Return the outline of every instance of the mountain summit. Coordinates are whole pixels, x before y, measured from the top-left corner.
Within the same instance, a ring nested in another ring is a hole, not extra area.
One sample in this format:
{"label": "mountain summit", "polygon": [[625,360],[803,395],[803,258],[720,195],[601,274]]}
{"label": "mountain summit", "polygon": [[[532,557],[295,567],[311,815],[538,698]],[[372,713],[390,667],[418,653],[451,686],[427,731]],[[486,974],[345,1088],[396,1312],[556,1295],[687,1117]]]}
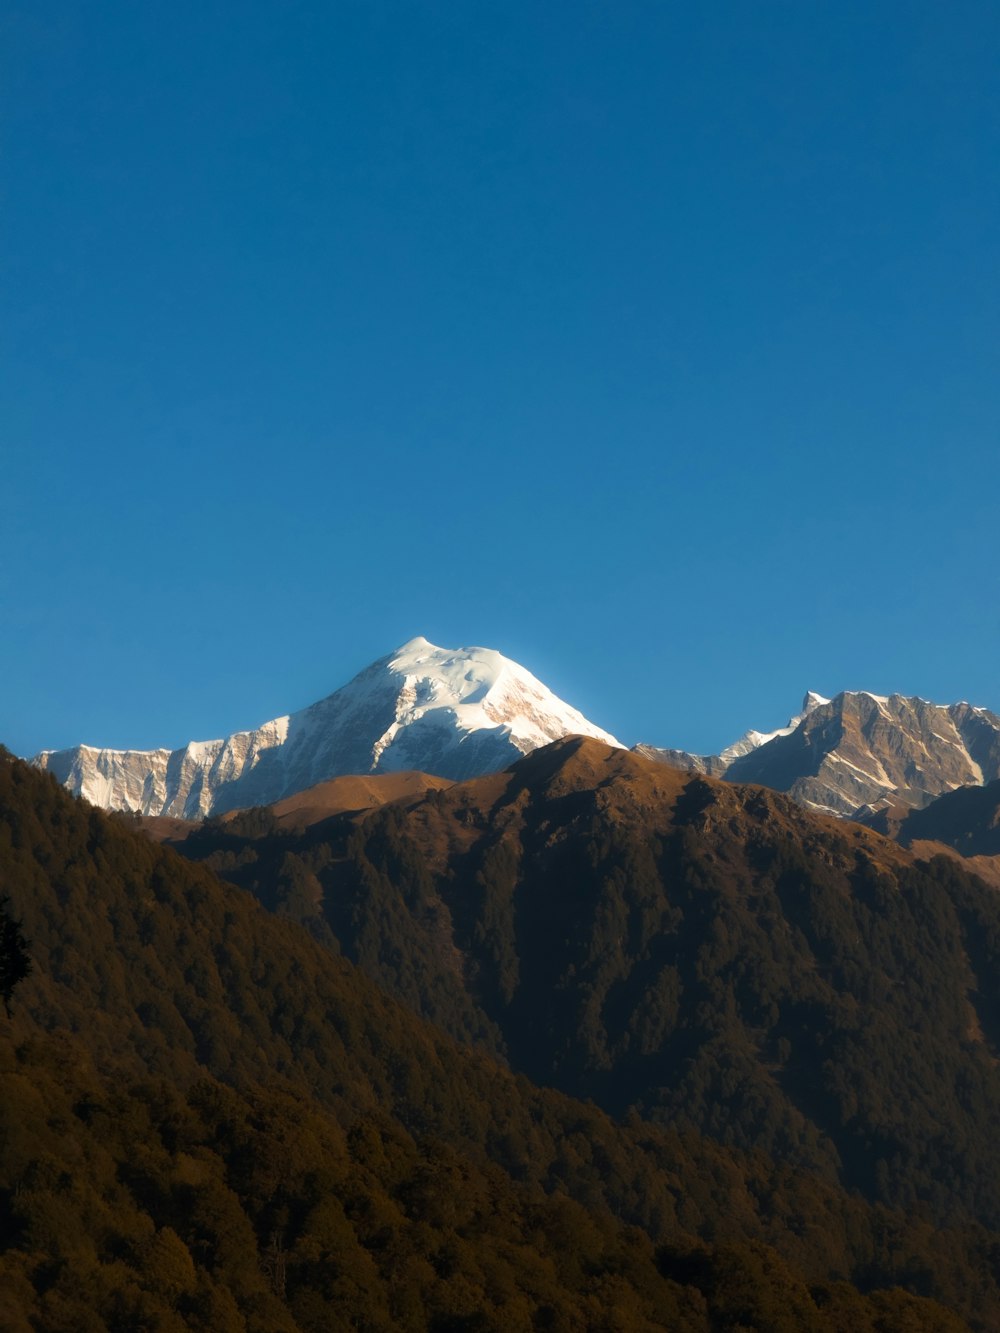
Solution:
{"label": "mountain summit", "polygon": [[829,700],[812,692],[806,695],[802,710],[783,728],[771,733],[749,732],[717,756],[702,756],[644,746],[635,747],[648,758],[740,783],[756,783],[789,793],[809,809],[839,816],[861,815],[890,804],[919,809],[944,793],[965,785],[979,785],[1000,777],[1000,716],[964,702],[940,706],[916,697],[846,691]]}
{"label": "mountain summit", "polygon": [[616,746],[620,743],[552,693],[526,669],[496,651],[480,647],[443,649],[418,636],[369,666],[332,695],[304,709],[219,740],[192,742],[179,750],[123,751],[81,746],[38,754],[35,764],[52,772],[70,791],[108,809],[195,818],[252,805],[269,804],[338,775],[419,770],[456,781],[496,771],[537,748],[569,734],[584,734]]}

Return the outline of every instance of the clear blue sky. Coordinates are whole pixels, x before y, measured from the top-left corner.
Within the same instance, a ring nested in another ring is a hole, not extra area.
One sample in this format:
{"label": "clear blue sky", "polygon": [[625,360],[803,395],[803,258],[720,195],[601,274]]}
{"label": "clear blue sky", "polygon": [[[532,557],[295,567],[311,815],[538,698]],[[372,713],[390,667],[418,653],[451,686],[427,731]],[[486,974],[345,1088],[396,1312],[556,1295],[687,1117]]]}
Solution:
{"label": "clear blue sky", "polygon": [[72,744],[169,745],[250,725],[318,698],[417,632],[443,645],[487,644],[516,658],[620,739],[714,750],[746,728],[781,724],[807,689],[871,688],[1000,706],[1000,561],[998,555],[1000,284],[1000,6],[989,2],[589,3],[381,3],[377,0],[3,4],[2,8],[0,410],[2,499],[0,737],[19,754]]}

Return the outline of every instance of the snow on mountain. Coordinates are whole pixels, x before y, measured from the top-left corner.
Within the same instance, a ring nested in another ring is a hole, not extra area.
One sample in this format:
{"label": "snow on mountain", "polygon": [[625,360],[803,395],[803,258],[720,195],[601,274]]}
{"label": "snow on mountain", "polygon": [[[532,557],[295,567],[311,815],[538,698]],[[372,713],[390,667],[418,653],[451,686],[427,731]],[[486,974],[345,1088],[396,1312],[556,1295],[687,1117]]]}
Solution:
{"label": "snow on mountain", "polygon": [[805,695],[801,709],[784,727],[765,733],[751,728],[717,755],[697,755],[683,750],[655,747],[639,743],[633,748],[639,753],[670,766],[704,773],[710,776],[723,777],[734,762],[756,749],[779,737],[790,735],[812,710],[831,701],[810,690]]}
{"label": "snow on mountain", "polygon": [[790,735],[814,709],[827,704],[831,701],[811,690],[805,696],[801,710],[789,720],[784,727],[765,733],[753,729],[749,730],[735,742],[720,752],[719,759],[728,767],[736,760],[779,737]]}
{"label": "snow on mountain", "polygon": [[640,752],[676,767],[691,768],[735,782],[757,783],[790,793],[804,805],[819,812],[844,816],[863,814],[888,803],[920,809],[941,794],[964,785],[979,785],[1000,776],[1000,716],[965,703],[938,705],[913,697],[846,691],[829,700],[812,692],[806,695],[802,710],[785,727],[770,733],[750,732],[716,756],[696,756],[639,745]]}
{"label": "snow on mountain", "polygon": [[179,750],[119,751],[81,745],[68,750],[43,752],[32,762],[52,772],[69,790],[104,808],[194,818],[251,805],[268,804],[335,776],[415,769],[457,780],[498,770],[540,746],[570,734],[588,735],[620,747],[620,743],[556,696],[524,668],[493,650],[483,648],[441,649],[418,637],[368,667],[332,695],[298,712],[219,740],[191,743]]}

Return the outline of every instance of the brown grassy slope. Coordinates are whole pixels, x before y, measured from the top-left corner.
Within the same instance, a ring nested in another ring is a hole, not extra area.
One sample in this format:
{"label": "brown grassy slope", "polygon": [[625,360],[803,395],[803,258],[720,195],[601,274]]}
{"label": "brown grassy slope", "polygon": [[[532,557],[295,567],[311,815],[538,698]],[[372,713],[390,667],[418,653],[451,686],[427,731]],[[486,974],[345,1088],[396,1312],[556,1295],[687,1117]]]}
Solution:
{"label": "brown grassy slope", "polygon": [[[323,782],[267,807],[280,827],[288,831],[300,832],[332,816],[347,813],[361,813],[393,802],[414,803],[430,791],[442,790],[452,785],[449,780],[417,771],[404,771],[386,774],[343,776]],[[202,821],[187,820],[166,816],[143,816],[138,825],[154,842],[181,843],[202,825]],[[228,811],[219,818],[224,825],[245,816],[245,810]]]}
{"label": "brown grassy slope", "polygon": [[[416,771],[338,777],[291,796],[269,807],[283,829],[300,831],[335,814],[370,810],[392,802],[412,803],[418,801],[429,791],[443,790],[453,785],[449,780]],[[237,811],[223,816],[226,821],[233,819]]]}
{"label": "brown grassy slope", "polygon": [[595,816],[647,834],[665,835],[692,819],[690,797],[695,791],[706,808],[694,821],[700,833],[734,843],[742,839],[757,840],[763,831],[773,840],[785,837],[804,841],[811,847],[827,846],[827,857],[836,854],[852,862],[858,853],[890,871],[909,862],[906,852],[883,835],[857,824],[808,812],[784,794],[749,784],[736,785],[668,767],[634,752],[610,747],[591,737],[567,737],[531,754],[507,771],[458,784],[431,800],[414,803],[406,818],[407,835],[435,867],[484,838],[520,833],[531,819],[529,812],[545,811],[542,820],[554,844],[567,836],[572,825],[583,817]]}

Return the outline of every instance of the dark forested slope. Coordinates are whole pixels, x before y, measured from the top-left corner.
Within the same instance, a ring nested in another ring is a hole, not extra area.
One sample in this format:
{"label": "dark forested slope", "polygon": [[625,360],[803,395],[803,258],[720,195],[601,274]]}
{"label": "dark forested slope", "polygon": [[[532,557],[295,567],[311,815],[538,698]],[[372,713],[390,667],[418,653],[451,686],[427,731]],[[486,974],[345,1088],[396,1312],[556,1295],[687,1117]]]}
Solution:
{"label": "dark forested slope", "polygon": [[14,993],[14,1018],[0,1030],[0,1326],[10,1330],[411,1328],[416,1329],[950,1329],[962,1322],[923,1298],[932,1294],[984,1329],[999,1305],[992,1257],[1000,1241],[975,1226],[936,1231],[925,1219],[870,1207],[837,1187],[755,1154],[725,1149],[699,1135],[633,1122],[617,1127],[597,1109],[533,1086],[418,1020],[295,924],[265,913],[250,897],[62,793],[53,780],[13,761],[0,761],[0,876],[30,945],[35,970]]}
{"label": "dark forested slope", "polygon": [[505,1056],[514,1068],[619,1114],[631,1109],[662,1124],[690,1128],[747,1151],[757,1149],[897,1207],[924,1206],[939,1225],[971,1219],[1000,1226],[1000,1150],[995,1129],[1000,1083],[1000,895],[944,858],[925,865],[866,828],[809,814],[781,794],[678,772],[582,738],[548,746],[501,774],[432,794],[406,808],[391,805],[360,818],[336,817],[295,834],[275,829],[267,811],[252,811],[223,828],[208,825],[184,847],[256,894],[269,907],[304,921],[417,1011]]}

